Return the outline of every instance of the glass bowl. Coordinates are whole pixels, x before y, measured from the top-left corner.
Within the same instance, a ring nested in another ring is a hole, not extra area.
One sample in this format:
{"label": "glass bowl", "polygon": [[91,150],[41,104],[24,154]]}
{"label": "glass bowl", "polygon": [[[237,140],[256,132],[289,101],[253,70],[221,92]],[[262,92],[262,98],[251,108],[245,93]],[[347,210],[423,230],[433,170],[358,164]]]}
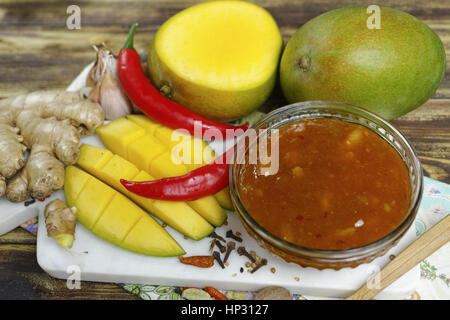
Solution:
{"label": "glass bowl", "polygon": [[251,127],[258,130],[258,138],[270,135],[270,130],[277,128],[289,122],[305,118],[331,118],[361,125],[374,132],[388,143],[396,150],[403,160],[409,172],[411,187],[411,197],[410,206],[404,220],[392,231],[379,240],[360,247],[342,250],[321,250],[304,247],[285,241],[266,230],[254,220],[244,206],[240,198],[238,184],[242,167],[248,157],[249,150],[254,146],[256,140],[248,142],[251,137],[242,138],[235,149],[233,163],[230,167],[230,184],[232,201],[241,221],[248,232],[261,246],[288,262],[293,262],[305,267],[313,267],[319,269],[331,268],[336,270],[346,267],[355,267],[363,263],[367,263],[384,254],[397,243],[413,223],[421,201],[423,189],[423,175],[420,162],[415,152],[403,135],[388,122],[379,116],[362,108],[341,103],[325,101],[312,101],[292,104],[278,109],[268,114]]}

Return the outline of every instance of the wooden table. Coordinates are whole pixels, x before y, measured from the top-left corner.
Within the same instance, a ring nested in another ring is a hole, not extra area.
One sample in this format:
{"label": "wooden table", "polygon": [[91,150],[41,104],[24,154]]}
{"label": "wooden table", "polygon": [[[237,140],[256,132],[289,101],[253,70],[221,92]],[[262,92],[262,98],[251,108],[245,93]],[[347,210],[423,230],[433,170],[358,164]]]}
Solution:
{"label": "wooden table", "polygon": [[[65,88],[73,79],[95,56],[89,42],[93,37],[102,36],[113,51],[117,53],[125,39],[129,27],[135,20],[141,24],[134,45],[139,49],[146,50],[156,30],[169,16],[199,1],[152,0],[74,1],[48,0],[1,0],[0,5],[0,98],[40,89]],[[0,237],[0,299],[136,299],[136,297],[113,284],[83,282],[79,291],[66,289],[66,282],[51,278],[41,270],[36,261],[36,238],[22,229],[18,228]],[[450,63],[447,63],[447,74],[442,84],[432,99],[414,111],[394,121],[394,125],[402,131],[416,149],[421,159],[426,176],[445,182],[450,183]],[[277,20],[286,42],[297,28],[310,19],[326,11],[339,7],[351,5],[367,5],[367,1],[335,0],[302,1],[298,0],[260,0],[254,1],[268,9]],[[450,53],[450,6],[448,1],[436,0],[408,1],[372,1],[371,4],[387,5],[411,13],[435,30],[444,43],[449,61]],[[68,30],[66,26],[67,8],[71,4],[77,4],[81,10],[81,30]],[[272,101],[283,103],[277,93]]]}

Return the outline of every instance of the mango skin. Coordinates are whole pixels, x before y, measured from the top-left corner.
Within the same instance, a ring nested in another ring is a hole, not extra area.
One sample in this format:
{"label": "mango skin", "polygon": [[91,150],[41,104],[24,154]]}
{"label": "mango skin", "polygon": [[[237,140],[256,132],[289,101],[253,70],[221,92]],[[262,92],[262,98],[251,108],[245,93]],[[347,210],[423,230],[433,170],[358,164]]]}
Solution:
{"label": "mango skin", "polygon": [[347,7],[330,11],[311,20],[297,30],[287,44],[280,63],[280,81],[283,92],[289,103],[314,100],[325,100],[342,102],[362,107],[374,112],[390,120],[405,114],[426,102],[438,88],[445,74],[446,62],[444,47],[437,34],[421,21],[406,13],[391,8],[381,7],[381,29],[368,29],[367,20],[371,14],[366,13],[367,7]]}

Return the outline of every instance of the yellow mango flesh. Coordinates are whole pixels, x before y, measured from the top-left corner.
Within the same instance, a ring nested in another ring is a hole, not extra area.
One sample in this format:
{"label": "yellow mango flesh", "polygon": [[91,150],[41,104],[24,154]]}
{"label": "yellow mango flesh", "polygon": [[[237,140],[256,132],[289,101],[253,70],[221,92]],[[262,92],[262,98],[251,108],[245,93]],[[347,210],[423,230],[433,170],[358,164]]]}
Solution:
{"label": "yellow mango flesh", "polygon": [[[114,185],[118,185],[122,186],[121,190],[126,190],[120,182],[121,178],[129,180],[132,179],[138,175],[139,171],[136,167],[118,155],[114,155],[103,167],[99,167],[98,170],[93,171],[94,173],[98,171],[99,173],[99,178],[103,176],[103,181],[114,188]],[[83,166],[80,164],[81,168]],[[95,176],[97,174],[92,174]]]}
{"label": "yellow mango flesh", "polygon": [[161,125],[147,117],[148,116],[137,114],[129,114],[128,116],[127,114],[127,119],[133,122],[141,127],[146,130],[147,134],[153,136],[156,129],[160,127],[161,127]]}
{"label": "yellow mango flesh", "polygon": [[[140,169],[145,171],[149,169],[150,175],[157,179],[168,177],[184,175],[190,171],[183,163],[173,163],[169,147],[163,153],[153,158],[150,162],[149,168],[142,159],[149,159],[153,156],[146,155],[154,152],[148,148],[137,148],[133,150],[140,155],[137,157],[129,157],[135,153],[129,151],[129,145],[142,137],[141,132],[144,131],[144,135],[150,139],[153,139],[153,144],[158,143],[158,139],[146,133],[146,130],[142,127],[127,119],[119,119],[101,127],[97,132],[100,138],[108,149],[136,165]],[[187,202],[193,209],[210,223],[216,226],[221,226],[226,219],[226,214],[213,196],[207,196],[197,200]],[[123,137],[126,142],[120,141]],[[159,126],[155,131],[155,135],[159,128]],[[134,130],[140,133],[133,133]],[[121,135],[115,132],[121,132]],[[129,137],[135,137],[134,140]]]}
{"label": "yellow mango flesh", "polygon": [[229,187],[227,187],[216,194],[215,193],[215,197],[221,206],[222,207],[228,210],[234,210],[234,207],[232,203],[230,195],[230,191]]}
{"label": "yellow mango flesh", "polygon": [[[155,256],[174,256],[183,255],[185,252],[173,238],[152,218],[144,211],[126,197],[87,173],[72,166],[66,168],[65,180],[68,187],[65,186],[66,199],[69,206],[77,208],[77,219],[88,229],[98,236],[118,246],[138,253]],[[71,187],[74,183],[72,180],[76,181],[87,180],[87,182],[78,195],[73,192],[77,191]]]}
{"label": "yellow mango flesh", "polygon": [[124,118],[121,118],[104,125],[103,125],[96,129],[96,133],[100,136],[103,143],[109,150],[114,150],[114,154],[115,153],[127,159],[128,147],[130,143],[145,135],[147,133],[144,129],[137,125]]}
{"label": "yellow mango flesh", "polygon": [[[210,234],[215,229],[207,221],[207,219],[197,213],[195,209],[197,207],[201,211],[206,207],[214,208],[217,204],[209,202],[214,199],[210,197],[205,197],[204,199],[200,199],[195,202],[186,202],[155,200],[153,200],[151,211],[162,220],[175,229],[195,240],[198,240]],[[144,171],[140,171],[140,172],[132,181],[150,181],[156,179]],[[139,203],[150,200],[130,193],[130,197]],[[215,221],[219,223],[219,219],[217,219],[214,214],[210,220]],[[204,206],[200,208],[201,204]]]}
{"label": "yellow mango flesh", "polygon": [[[80,174],[76,168],[72,166],[68,166],[65,170],[65,177],[64,186],[67,204],[68,203],[70,207],[70,203],[75,203],[75,202],[79,195],[82,190],[87,183],[90,177],[87,175]],[[72,178],[67,179],[68,175]]]}
{"label": "yellow mango flesh", "polygon": [[94,148],[86,144],[81,144],[79,151],[79,156],[77,162],[82,164],[90,169],[89,171],[93,171],[96,169],[104,167],[106,163],[110,161],[114,154],[108,150],[103,148]]}
{"label": "yellow mango flesh", "polygon": [[283,43],[279,28],[270,13],[261,7],[245,1],[210,1],[187,8],[168,19],[158,30],[151,45],[148,56],[148,63],[151,80],[159,88],[165,84],[171,84],[171,98],[183,105],[207,117],[222,120],[232,120],[243,116],[257,109],[270,95],[275,85],[277,68]]}
{"label": "yellow mango flesh", "polygon": [[[100,237],[116,244],[120,244],[133,227],[143,216],[140,210],[134,209],[127,198],[118,196],[120,193],[115,193],[114,197],[108,205],[103,211],[102,214],[92,228],[92,232],[93,232]],[[130,210],[130,206],[132,209],[136,210]]]}
{"label": "yellow mango flesh", "polygon": [[153,232],[152,237],[160,238],[164,236],[163,231],[165,232],[158,223],[147,215],[141,218],[128,234],[122,242],[121,246],[126,249],[144,254],[158,256],[166,256],[183,255],[185,253],[175,241],[165,243],[164,247],[157,242],[153,241],[148,241],[150,230],[158,230],[158,232]]}
{"label": "yellow mango flesh", "polygon": [[214,152],[210,146],[206,142],[201,139],[162,126],[155,129],[154,136],[164,144],[170,151],[172,156],[184,164],[189,170],[193,170],[213,160],[213,156]]}
{"label": "yellow mango flesh", "polygon": [[77,165],[134,201],[136,203],[181,233],[195,240],[199,240],[210,234],[214,229],[210,224],[185,202],[177,202],[157,200],[142,197],[130,192],[120,183],[120,179],[124,179],[136,181],[149,181],[155,179],[144,171],[139,171],[135,165],[128,161],[117,155],[113,155],[111,151],[99,147],[83,144],[80,148],[80,156]]}
{"label": "yellow mango flesh", "polygon": [[171,154],[169,152],[165,152],[157,157],[151,162],[150,169],[150,174],[158,179],[169,177],[180,176],[185,174],[189,172],[184,164],[180,163],[179,164],[172,162]]}
{"label": "yellow mango flesh", "polygon": [[[130,143],[128,147],[128,155],[127,159],[133,159],[136,166],[142,170],[150,172],[151,170],[150,165],[153,160],[157,157],[166,152],[166,147],[148,135],[145,135]],[[143,149],[146,152],[142,152]]]}
{"label": "yellow mango flesh", "polygon": [[[171,153],[175,153],[180,158],[175,158],[182,160],[184,155],[180,152],[177,152],[176,147],[185,150],[191,149],[190,164],[184,164],[190,171],[209,163],[215,159],[215,152],[206,142],[201,139],[187,135],[182,136],[183,139],[176,139],[181,135],[180,133],[174,134],[174,130],[159,125],[145,115],[128,115],[127,118],[142,128],[147,130],[147,133],[151,132],[157,139],[169,149]],[[134,162],[139,168],[141,163],[147,163],[154,158],[155,151],[149,151],[145,153],[141,152],[143,145],[135,149],[138,151],[134,155],[130,155],[129,159],[135,159]],[[230,210],[234,210],[229,192],[229,188],[226,188],[215,195],[215,197],[221,207]],[[160,172],[153,172],[154,177],[177,176],[181,172],[179,166],[169,164],[172,168],[166,169],[159,165],[158,168],[162,167]],[[155,142],[153,138],[146,136],[136,140],[139,141],[146,140],[150,150],[159,150],[160,145],[158,143],[158,148],[154,147]],[[169,161],[167,155],[162,157],[167,159],[165,160],[159,159],[159,162]],[[146,162],[141,159],[147,155]],[[146,168],[143,164],[141,168]],[[151,172],[150,167],[147,171]],[[130,153],[131,147],[128,148]]]}
{"label": "yellow mango flesh", "polygon": [[[75,204],[67,203],[71,206],[77,206],[77,219],[87,228],[91,230],[102,214],[109,203],[113,198],[116,192],[110,188],[106,188],[102,182],[90,176],[88,181],[76,199]],[[70,181],[70,176],[68,176],[69,179]]]}

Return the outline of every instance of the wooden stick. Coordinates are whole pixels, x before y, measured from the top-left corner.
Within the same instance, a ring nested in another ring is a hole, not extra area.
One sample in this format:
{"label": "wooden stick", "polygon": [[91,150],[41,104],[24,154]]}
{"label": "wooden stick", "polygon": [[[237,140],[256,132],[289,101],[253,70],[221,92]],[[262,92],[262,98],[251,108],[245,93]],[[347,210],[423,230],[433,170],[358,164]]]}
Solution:
{"label": "wooden stick", "polygon": [[450,241],[450,215],[447,216],[412,243],[402,252],[384,267],[379,273],[374,276],[380,280],[378,288],[369,288],[367,283],[364,285],[352,295],[346,298],[346,300],[367,300],[371,299],[405,273],[411,269],[449,241]]}

